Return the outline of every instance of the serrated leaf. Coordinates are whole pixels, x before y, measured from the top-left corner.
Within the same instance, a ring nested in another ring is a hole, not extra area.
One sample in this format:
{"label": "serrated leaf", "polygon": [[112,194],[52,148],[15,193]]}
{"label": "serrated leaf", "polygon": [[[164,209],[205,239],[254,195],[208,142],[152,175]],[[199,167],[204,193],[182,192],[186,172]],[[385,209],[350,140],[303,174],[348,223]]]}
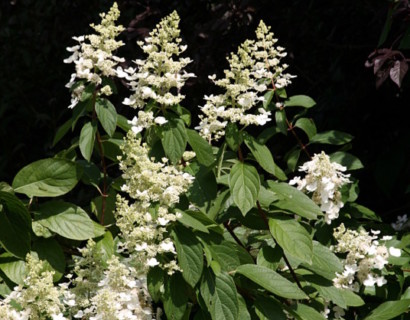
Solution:
{"label": "serrated leaf", "polygon": [[259,176],[257,170],[252,166],[241,162],[237,162],[232,168],[229,177],[229,185],[232,197],[234,202],[238,207],[244,216],[255,204],[257,199],[260,187],[260,181]]}
{"label": "serrated leaf", "polygon": [[268,107],[271,102],[273,97],[274,97],[275,92],[272,90],[270,90],[266,92],[264,96],[263,104],[263,108],[267,110],[268,110]]}
{"label": "serrated leaf", "polygon": [[215,161],[215,159],[213,155],[212,146],[203,138],[195,131],[190,129],[186,129],[187,137],[189,145],[191,146],[193,150],[196,154],[196,157],[199,163],[200,163],[207,167],[212,165]]}
{"label": "serrated leaf", "polygon": [[355,203],[346,203],[342,210],[347,213],[348,213],[353,217],[357,219],[365,219],[374,221],[381,222],[382,220],[375,212],[359,204]]}
{"label": "serrated leaf", "polygon": [[295,307],[292,309],[292,313],[296,314],[299,318],[301,320],[325,320],[326,318],[319,312],[315,309],[311,307],[304,304],[298,303],[297,303]]}
{"label": "serrated leaf", "polygon": [[338,257],[327,247],[323,245],[316,241],[313,241],[313,254],[312,261],[311,265],[303,265],[307,268],[311,270],[321,276],[327,279],[332,280],[336,277],[335,273],[343,273],[343,266]]}
{"label": "serrated leaf", "polygon": [[410,299],[405,299],[407,300],[389,301],[383,303],[373,310],[370,313],[364,320],[385,320],[392,319],[396,317],[409,310],[410,306]]}
{"label": "serrated leaf", "polygon": [[161,291],[161,286],[162,288],[165,281],[165,273],[163,269],[159,267],[152,267],[154,268],[150,268],[147,274],[147,285],[149,293],[151,297],[155,302],[159,301],[162,294]]}
{"label": "serrated leaf", "polygon": [[66,264],[65,258],[63,250],[58,242],[52,238],[48,239],[44,239],[40,238],[33,243],[32,250],[36,252],[40,260],[44,261],[46,264],[46,270],[54,271],[53,280],[55,282],[59,281],[62,277],[64,275]]}
{"label": "serrated leaf", "polygon": [[296,167],[300,156],[301,150],[299,147],[296,147],[288,152],[285,156],[285,160],[290,171],[294,172]]}
{"label": "serrated leaf", "polygon": [[26,272],[25,261],[17,258],[7,252],[0,255],[0,270],[6,275],[8,279],[14,282],[15,284],[24,285],[24,280],[27,276]]}
{"label": "serrated leaf", "polygon": [[129,122],[128,124],[128,119],[122,115],[121,114],[117,114],[117,123],[116,125],[120,128],[126,132],[129,132],[127,131],[131,130],[132,126]]}
{"label": "serrated leaf", "polygon": [[97,99],[95,105],[95,110],[98,118],[102,126],[109,136],[110,136],[111,138],[115,131],[117,123],[117,113],[115,108],[112,103],[108,100],[104,98],[100,98],[102,99]]}
{"label": "serrated leaf", "polygon": [[36,221],[53,232],[58,234],[66,238],[76,240],[85,240],[103,235],[105,232],[105,228],[92,221],[85,211],[81,208],[73,204],[60,201],[50,201],[39,206],[35,211],[35,221]]}
{"label": "serrated leaf", "polygon": [[257,265],[263,266],[270,269],[275,270],[277,269],[279,265],[283,255],[283,250],[278,246],[273,247],[275,248],[268,246],[264,246],[259,250],[257,258]]}
{"label": "serrated leaf", "polygon": [[31,238],[30,234],[31,228],[31,218],[26,208],[20,200],[14,195],[8,192],[0,191],[0,244],[6,251],[17,257],[24,259],[26,254],[30,252],[30,248]]}
{"label": "serrated leaf", "polygon": [[277,194],[281,199],[273,203],[277,207],[291,212],[299,215],[308,219],[317,219],[317,215],[324,215],[320,209],[307,195],[286,183],[278,183],[271,181],[267,181],[269,189]]}
{"label": "serrated leaf", "polygon": [[183,121],[179,119],[170,119],[164,126],[163,136],[161,142],[166,155],[170,160],[173,164],[177,164],[180,160],[186,147],[187,141],[187,136],[185,126]]}
{"label": "serrated leaf", "polygon": [[284,106],[287,107],[295,107],[293,106],[299,107],[310,108],[317,104],[316,103],[311,97],[304,95],[297,95],[289,97],[289,99],[285,101]]}
{"label": "serrated leaf", "polygon": [[199,241],[193,233],[189,229],[179,226],[174,229],[171,234],[174,241],[178,257],[178,262],[183,271],[182,275],[185,280],[191,287],[195,287],[201,276],[203,268],[203,252],[202,247]]}
{"label": "serrated leaf", "polygon": [[304,118],[299,118],[296,122],[294,126],[299,128],[305,132],[309,139],[309,140],[314,136],[315,136],[317,132],[315,124],[313,120],[312,119]]}
{"label": "serrated leaf", "polygon": [[353,136],[347,133],[335,130],[329,130],[331,131],[321,132],[323,133],[318,133],[313,137],[311,138],[310,143],[313,144],[318,144],[316,143],[322,144],[341,145],[345,144],[349,142],[353,139]]}
{"label": "serrated leaf", "polygon": [[238,299],[238,307],[239,307],[238,311],[238,315],[237,319],[240,320],[251,320],[251,317],[249,311],[248,311],[246,303],[244,299],[241,295],[237,295]]}
{"label": "serrated leaf", "polygon": [[285,320],[289,318],[286,315],[283,310],[283,306],[275,299],[272,297],[268,297],[259,295],[255,301],[255,311],[260,320]]}
{"label": "serrated leaf", "polygon": [[80,149],[81,153],[86,160],[90,161],[94,146],[96,131],[97,133],[97,126],[92,122],[87,122],[83,127],[80,133],[79,144]]}
{"label": "serrated leaf", "polygon": [[101,255],[102,259],[102,263],[103,263],[105,267],[108,267],[107,261],[111,259],[111,257],[115,254],[116,250],[114,240],[112,235],[110,231],[106,231],[103,236],[99,238],[96,242],[96,248],[99,252]]}
{"label": "serrated leaf", "polygon": [[186,294],[184,289],[185,283],[180,272],[173,274],[167,282],[165,287],[165,291],[163,296],[165,313],[168,319],[178,320],[182,320],[184,316],[187,307],[188,297]]}
{"label": "serrated leaf", "polygon": [[203,166],[196,163],[191,163],[185,170],[193,176],[194,176],[194,180],[187,192],[187,196],[190,201],[200,207],[208,207],[211,201],[216,197],[217,193],[217,184],[215,176],[213,171]]}
{"label": "serrated leaf", "polygon": [[266,171],[281,180],[287,180],[286,174],[282,170],[279,166],[277,166],[270,151],[266,146],[259,143],[250,135],[244,133],[244,141],[247,146],[261,167]]}
{"label": "serrated leaf", "polygon": [[238,267],[236,272],[241,274],[259,285],[270,292],[282,297],[286,298],[295,299],[307,299],[308,297],[297,285],[291,282],[274,271],[265,267],[251,264],[246,264]]}
{"label": "serrated leaf", "polygon": [[214,244],[209,246],[213,259],[217,261],[221,265],[222,271],[230,272],[234,270],[242,264],[249,264],[253,263],[253,259],[246,250],[235,243],[228,241],[224,240],[219,244]]}
{"label": "serrated leaf", "polygon": [[200,289],[201,294],[207,306],[213,320],[237,320],[239,311],[238,297],[234,281],[228,274],[222,272],[216,276],[207,269],[204,274]]}
{"label": "serrated leaf", "polygon": [[345,289],[337,288],[334,286],[332,281],[318,276],[305,276],[304,278],[310,282],[313,287],[317,290],[322,297],[333,302],[345,310],[348,306],[352,306],[356,307],[364,305],[364,302],[361,297],[357,295],[349,289]]}
{"label": "serrated leaf", "polygon": [[63,195],[72,190],[80,179],[82,174],[81,168],[71,161],[63,159],[51,158],[37,161],[30,164],[25,167],[18,172],[13,181],[12,186],[15,192],[25,194],[31,198],[35,196],[40,197],[54,197]]}
{"label": "serrated leaf", "polygon": [[98,187],[101,177],[101,173],[99,169],[94,163],[85,161],[86,160],[79,160],[75,163],[78,163],[82,168],[83,173],[81,181],[88,185],[93,185],[94,187]]}
{"label": "serrated leaf", "polygon": [[232,151],[237,152],[242,142],[242,135],[235,124],[230,122],[229,121],[225,129],[225,140],[229,147]]}
{"label": "serrated leaf", "polygon": [[68,120],[62,125],[57,129],[55,136],[53,140],[52,147],[53,147],[67,134],[70,129],[72,125],[72,118],[71,118]]}
{"label": "serrated leaf", "polygon": [[[209,233],[209,231],[205,225],[195,217],[195,212],[186,212],[178,210],[178,211],[181,215],[182,216],[178,218],[178,221],[185,225],[194,229],[202,232]],[[196,213],[200,214],[200,211]]]}
{"label": "serrated leaf", "polygon": [[356,157],[351,154],[346,152],[345,152],[340,151],[333,153],[329,156],[331,162],[336,162],[344,166],[349,170],[355,170],[363,168],[363,165],[359,158]]}
{"label": "serrated leaf", "polygon": [[275,216],[275,218],[269,218],[269,228],[271,233],[276,240],[279,245],[284,249],[286,253],[308,264],[312,264],[313,250],[313,243],[311,238],[307,230],[296,221],[292,218],[281,216]]}
{"label": "serrated leaf", "polygon": [[177,105],[173,105],[171,108],[175,113],[179,115],[180,119],[182,119],[188,127],[191,125],[191,114],[189,110],[185,108],[178,104]]}

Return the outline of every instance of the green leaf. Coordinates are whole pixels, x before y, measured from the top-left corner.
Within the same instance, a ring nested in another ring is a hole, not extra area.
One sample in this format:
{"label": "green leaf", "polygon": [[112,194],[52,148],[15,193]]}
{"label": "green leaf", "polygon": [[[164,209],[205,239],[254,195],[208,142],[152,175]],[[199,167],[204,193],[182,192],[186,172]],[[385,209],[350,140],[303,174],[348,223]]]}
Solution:
{"label": "green leaf", "polygon": [[287,126],[286,115],[285,110],[279,110],[275,112],[275,118],[277,126],[282,134],[287,135],[288,125]]}
{"label": "green leaf", "polygon": [[161,142],[166,155],[170,160],[174,164],[178,164],[185,150],[187,142],[187,136],[185,127],[184,122],[180,119],[171,119],[162,127],[164,128],[163,135]]}
{"label": "green leaf", "polygon": [[165,280],[165,273],[163,269],[159,267],[154,267],[149,269],[147,276],[147,285],[149,293],[152,299],[157,303],[160,299],[162,294],[161,292],[161,288],[163,287]]}
{"label": "green leaf", "polygon": [[286,183],[278,183],[271,181],[267,181],[269,189],[277,194],[281,199],[273,203],[277,207],[291,212],[299,215],[308,219],[317,219],[317,215],[324,215],[320,209],[307,195]]}
{"label": "green leaf", "polygon": [[285,156],[285,160],[290,171],[294,172],[296,167],[302,150],[298,147],[295,148],[290,150]]}
{"label": "green leaf", "polygon": [[105,232],[105,228],[92,221],[85,211],[81,208],[73,204],[60,201],[50,201],[39,206],[35,211],[35,221],[52,231],[66,238],[76,240],[85,240],[103,235]]}
{"label": "green leaf", "polygon": [[311,270],[321,276],[327,279],[332,280],[336,277],[335,273],[343,273],[343,266],[338,257],[327,247],[323,245],[316,241],[313,241],[313,251],[312,264],[303,266]]}
{"label": "green leaf", "polygon": [[291,282],[274,271],[265,267],[251,264],[246,264],[238,267],[236,272],[241,274],[248,278],[270,292],[282,297],[292,299],[307,299],[308,297],[297,285]]}
{"label": "green leaf", "polygon": [[178,211],[181,215],[181,217],[177,220],[186,226],[190,227],[194,229],[202,232],[209,233],[209,231],[207,227],[198,218],[198,214],[199,215],[203,214],[199,211],[186,212],[179,210]]}
{"label": "green leaf", "polygon": [[201,276],[203,269],[203,250],[201,245],[199,241],[194,234],[190,230],[186,228],[181,226],[177,226],[172,232],[171,234],[174,241],[178,257],[178,262],[183,271],[182,275],[186,282],[192,286],[190,287],[195,287]]}
{"label": "green leaf", "polygon": [[49,239],[43,239],[41,238],[36,240],[33,244],[32,250],[36,252],[40,260],[46,261],[46,270],[54,271],[53,280],[55,282],[60,280],[64,274],[65,270],[66,264],[65,258],[63,250],[57,241],[51,238]]}
{"label": "green leaf", "polygon": [[289,99],[285,101],[284,106],[287,107],[295,107],[293,106],[299,107],[310,108],[317,104],[316,103],[311,97],[304,95],[297,95],[289,97]]}
{"label": "green leaf", "polygon": [[349,170],[355,170],[363,168],[363,165],[361,161],[356,157],[351,154],[346,152],[339,151],[330,155],[330,161],[332,162],[336,162],[344,166]]}
{"label": "green leaf", "polygon": [[72,125],[72,118],[68,119],[63,125],[60,126],[56,132],[55,136],[53,140],[52,147],[54,147],[67,133],[70,129]]}
{"label": "green leaf", "polygon": [[314,136],[315,136],[317,132],[315,124],[313,120],[312,119],[304,118],[299,118],[296,122],[294,126],[299,128],[305,132],[309,139],[309,140]]}
{"label": "green leaf", "polygon": [[212,165],[215,161],[215,159],[213,155],[212,146],[194,130],[188,129],[186,129],[187,137],[189,145],[191,146],[193,150],[196,154],[196,157],[199,163],[200,163],[207,167]]}
{"label": "green leaf", "polygon": [[230,190],[228,189],[221,192],[212,203],[212,205],[210,208],[207,212],[209,218],[212,219],[216,219],[218,215],[224,208],[224,206],[226,202],[230,197]]}
{"label": "green leaf", "polygon": [[280,261],[283,255],[283,251],[278,245],[273,248],[269,246],[264,246],[259,250],[257,258],[257,265],[263,266],[270,269],[275,270],[277,269],[280,263]]}
{"label": "green leaf", "polygon": [[110,231],[108,231],[104,233],[103,237],[98,238],[96,242],[96,248],[99,252],[100,253],[102,258],[101,260],[105,267],[109,267],[107,261],[112,258],[112,257],[116,252],[116,250],[114,240],[112,235]]}
{"label": "green leaf", "polygon": [[24,285],[24,280],[27,276],[26,272],[25,261],[21,260],[6,252],[0,255],[0,269],[7,277],[9,279],[13,282],[20,285]]}
{"label": "green leaf", "polygon": [[313,144],[317,143],[322,144],[341,145],[345,144],[349,142],[353,139],[353,136],[347,133],[346,133],[339,131],[334,130],[330,130],[330,131],[323,132],[321,133],[317,133],[314,137],[310,139],[310,143]]}
{"label": "green leaf", "polygon": [[365,219],[380,222],[382,222],[382,219],[373,211],[363,206],[356,203],[346,203],[342,210],[343,210],[343,212],[349,213],[353,218],[358,219]]}
{"label": "green leaf", "polygon": [[12,186],[15,192],[25,194],[31,198],[35,196],[40,197],[54,197],[63,195],[72,190],[80,179],[82,173],[81,168],[71,161],[63,159],[53,158],[36,161],[30,164],[19,171],[13,181]]}
{"label": "green leaf", "polygon": [[20,200],[14,195],[8,192],[0,191],[0,244],[6,251],[17,257],[24,259],[26,254],[30,252],[30,248],[31,238],[30,234],[31,228],[31,218],[26,208]]}
{"label": "green leaf", "polygon": [[105,201],[104,204],[104,218],[103,225],[110,225],[115,224],[115,219],[114,215],[116,207],[116,199],[117,193],[114,189],[110,189],[108,193],[105,197],[99,196],[91,200],[90,207],[91,211],[96,217],[98,221],[102,221],[103,198]]}
{"label": "green leaf", "polygon": [[269,228],[271,233],[278,243],[285,251],[285,252],[294,257],[301,260],[306,263],[311,264],[313,255],[313,245],[312,240],[307,230],[294,219],[289,217],[281,216],[275,216],[275,218],[269,218]]}
{"label": "green leaf", "polygon": [[326,318],[320,313],[315,309],[311,307],[304,304],[298,303],[297,303],[295,307],[292,309],[292,313],[296,314],[301,320],[325,320]]}
{"label": "green leaf", "polygon": [[225,129],[225,138],[226,142],[232,151],[237,152],[242,142],[242,135],[235,124],[230,122],[229,121]]}
{"label": "green leaf", "polygon": [[109,138],[111,139],[104,140],[102,143],[104,151],[104,157],[105,157],[116,163],[117,161],[118,163],[118,156],[122,154],[121,147],[122,144],[123,146],[124,140],[122,139]]}
{"label": "green leaf", "polygon": [[93,186],[98,188],[99,183],[101,179],[101,173],[99,169],[94,163],[85,161],[86,160],[79,160],[75,163],[78,163],[82,168],[83,173],[82,178],[82,182],[88,185],[93,185]]}
{"label": "green leaf", "polygon": [[129,132],[127,131],[131,130],[132,126],[129,122],[128,124],[128,119],[122,115],[121,114],[117,114],[117,123],[116,125],[120,128],[126,132]]}
{"label": "green leaf", "polygon": [[3,181],[1,182],[0,183],[0,191],[6,192],[14,194],[14,191],[12,187],[7,183]]}
{"label": "green leaf", "polygon": [[183,319],[185,312],[187,307],[188,297],[184,289],[185,282],[179,272],[173,274],[167,283],[166,283],[164,295],[164,308],[167,319],[172,319],[176,320]]}
{"label": "green leaf", "polygon": [[102,99],[97,99],[95,104],[95,108],[97,116],[102,126],[109,136],[110,136],[111,138],[115,131],[117,123],[117,113],[115,108],[112,103],[108,100],[104,98],[100,98]]}
{"label": "green leaf", "polygon": [[260,320],[285,320],[289,318],[286,315],[283,310],[283,306],[275,299],[272,297],[268,297],[260,295],[255,299],[255,311]]}
{"label": "green leaf", "polygon": [[197,205],[200,207],[209,206],[211,201],[216,197],[217,193],[217,184],[215,176],[213,171],[203,166],[196,163],[191,163],[185,170],[193,176],[194,176],[194,180],[189,189],[187,193],[188,198],[192,203]]}
{"label": "green leaf", "polygon": [[81,153],[86,160],[90,161],[94,146],[96,131],[97,133],[97,126],[92,122],[87,122],[83,127],[80,133],[79,144],[80,149]]}
{"label": "green leaf", "polygon": [[409,310],[410,306],[410,299],[405,299],[407,300],[389,301],[383,303],[373,310],[371,312],[364,320],[385,320],[392,319],[396,317]]}
{"label": "green leaf", "polygon": [[309,281],[312,286],[318,291],[320,295],[326,299],[331,301],[339,306],[344,309],[350,306],[356,307],[364,305],[362,298],[350,290],[346,289],[336,288],[331,280],[328,280],[318,276],[304,276],[305,279]]}
{"label": "green leaf", "polygon": [[252,264],[253,262],[252,258],[246,250],[235,243],[225,240],[224,240],[219,244],[214,244],[209,246],[212,256],[212,258],[220,264],[223,271],[229,272],[234,270],[242,264]]}
{"label": "green leaf", "polygon": [[191,114],[189,110],[185,108],[178,104],[177,105],[173,105],[171,108],[175,113],[179,115],[179,118],[183,120],[188,127],[191,125]]}
{"label": "green leaf", "polygon": [[272,99],[274,96],[275,92],[272,90],[270,90],[266,92],[264,96],[263,104],[263,108],[267,110],[268,110],[269,104],[271,103]]}
{"label": "green leaf", "polygon": [[276,177],[281,180],[288,180],[285,174],[279,166],[277,166],[270,151],[266,145],[263,145],[257,142],[253,137],[248,134],[244,133],[244,141],[245,143],[252,153],[256,160],[263,169],[269,173],[270,173]]}
{"label": "green leaf", "polygon": [[259,176],[257,170],[252,166],[241,162],[237,162],[232,168],[229,177],[229,185],[232,197],[234,202],[238,207],[244,216],[255,204],[257,199],[260,187],[260,181]]}
{"label": "green leaf", "polygon": [[204,273],[204,276],[200,288],[201,294],[211,314],[212,320],[237,320],[239,311],[238,297],[234,281],[229,275],[223,272],[216,276],[214,275],[207,269]]}

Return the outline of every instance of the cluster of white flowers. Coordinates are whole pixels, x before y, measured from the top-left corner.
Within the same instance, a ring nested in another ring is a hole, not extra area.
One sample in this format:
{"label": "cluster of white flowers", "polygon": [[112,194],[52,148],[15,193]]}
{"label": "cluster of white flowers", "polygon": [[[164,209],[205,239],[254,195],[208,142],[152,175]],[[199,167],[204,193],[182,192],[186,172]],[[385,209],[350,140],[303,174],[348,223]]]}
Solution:
{"label": "cluster of white flowers", "polygon": [[[101,13],[100,15],[102,19],[101,24],[97,25],[91,24],[91,26],[98,34],[75,37],[72,38],[79,43],[75,46],[66,49],[73,54],[63,62],[67,63],[75,63],[76,72],[71,75],[70,82],[65,86],[72,89],[72,96],[70,108],[75,107],[79,101],[87,83],[92,83],[96,85],[101,85],[102,81],[102,77],[108,77],[117,75],[115,69],[118,63],[125,60],[114,55],[113,52],[123,45],[123,42],[114,39],[124,30],[123,26],[116,26],[115,22],[118,18],[120,14],[117,4],[115,2],[107,14]],[[98,95],[104,94],[108,96],[112,93],[110,86],[106,85],[99,90]],[[76,84],[76,79],[84,80]]]}
{"label": "cluster of white flowers", "polygon": [[229,60],[230,70],[225,70],[225,79],[215,80],[216,76],[210,76],[210,79],[218,86],[225,90],[225,94],[205,96],[206,104],[201,109],[204,114],[199,116],[201,121],[197,129],[203,137],[209,141],[213,140],[217,140],[224,135],[224,129],[228,122],[238,123],[244,126],[253,125],[263,125],[270,121],[271,112],[259,107],[256,112],[250,114],[250,111],[264,100],[264,93],[268,90],[268,86],[273,86],[273,89],[282,88],[291,83],[292,75],[282,72],[287,68],[287,64],[281,64],[280,59],[287,55],[283,48],[274,46],[277,41],[273,36],[268,27],[261,21],[256,31],[257,40],[246,40],[238,49],[237,54],[232,54]]}
{"label": "cluster of white flowers", "polygon": [[141,131],[150,127],[155,123],[159,125],[162,125],[168,122],[164,117],[160,116],[159,116],[154,119],[154,117],[153,112],[149,111],[142,111],[142,110],[138,112],[138,117],[134,116],[132,120],[128,120],[128,123],[132,125],[131,130],[135,133],[137,134],[141,132]]}
{"label": "cluster of white flowers", "polygon": [[[333,315],[332,319],[343,319],[343,317],[345,314],[345,313],[344,309],[336,305],[332,307]],[[321,312],[322,315],[327,319],[328,319],[330,312],[331,314],[331,309],[329,308],[330,304],[330,302],[326,300],[324,302],[324,311]]]}
{"label": "cluster of white flowers", "polygon": [[85,248],[81,249],[82,258],[77,258],[74,273],[78,276],[70,282],[74,287],[72,290],[75,301],[70,308],[70,312],[74,319],[80,319],[101,320],[110,319],[127,320],[152,319],[152,311],[150,307],[151,303],[147,289],[146,278],[139,276],[135,270],[119,260],[117,256],[112,256],[108,261],[104,261],[94,242],[90,240]]}
{"label": "cluster of white flowers", "polygon": [[123,172],[122,177],[127,181],[121,188],[135,201],[131,204],[125,199],[119,196],[117,202],[117,225],[120,229],[121,236],[124,240],[121,246],[121,250],[125,250],[133,256],[137,270],[144,272],[149,267],[159,265],[172,272],[179,269],[174,260],[161,264],[157,259],[157,254],[166,253],[176,254],[172,240],[167,235],[166,226],[177,219],[178,215],[170,211],[171,207],[178,202],[181,194],[187,191],[194,179],[191,175],[183,172],[177,167],[168,164],[168,159],[164,158],[162,162],[156,162],[148,156],[149,151],[148,146],[139,139],[133,131],[129,131],[122,150],[125,157],[120,157],[120,168]]}
{"label": "cluster of white flowers", "polygon": [[410,227],[410,220],[408,220],[407,214],[403,214],[405,215],[399,216],[398,215],[397,220],[398,221],[391,223],[392,228],[397,231],[400,231]]}
{"label": "cluster of white flowers", "polygon": [[333,249],[335,253],[348,253],[344,262],[344,270],[342,274],[336,273],[336,277],[333,281],[335,286],[339,288],[347,288],[357,292],[361,284],[368,286],[373,286],[376,284],[380,287],[388,281],[379,273],[388,262],[389,256],[401,256],[401,250],[393,247],[387,248],[385,242],[393,238],[389,236],[385,236],[378,240],[378,235],[381,231],[375,231],[371,230],[371,234],[362,229],[359,232],[354,230],[346,229],[343,223],[334,231],[334,236],[338,243]]}
{"label": "cluster of white flowers", "polygon": [[[40,320],[48,318],[55,320],[61,320],[66,319],[63,315],[65,308],[64,303],[59,300],[70,295],[65,287],[56,287],[53,283],[53,278],[54,272],[45,270],[44,263],[33,255],[28,254],[26,258],[27,262],[26,266],[27,276],[24,281],[24,285],[16,286],[12,292],[3,300],[0,300],[0,319],[5,320]],[[18,311],[10,305],[18,306]]]}
{"label": "cluster of white flowers", "polygon": [[[185,97],[180,92],[187,79],[195,75],[191,73],[188,73],[183,70],[192,60],[188,58],[184,58],[174,59],[186,50],[187,46],[181,45],[180,32],[178,27],[180,19],[175,11],[161,21],[145,40],[137,43],[148,56],[146,60],[135,60],[136,68],[131,67],[126,69],[118,67],[116,71],[118,77],[128,79],[131,90],[134,92],[130,97],[125,99],[123,103],[134,108],[143,108],[151,98],[163,106],[171,106],[179,103]],[[172,89],[176,89],[176,93],[171,93]]]}
{"label": "cluster of white flowers", "polygon": [[312,199],[316,204],[320,205],[321,210],[325,213],[325,220],[328,225],[331,221],[338,218],[340,209],[344,205],[341,199],[340,187],[350,182],[349,179],[350,175],[343,173],[347,168],[335,162],[331,162],[329,156],[322,151],[320,154],[315,154],[312,159],[312,160],[305,163],[299,168],[299,171],[307,173],[304,179],[298,176],[292,179],[289,184],[297,186],[297,189],[307,193],[312,193]]}

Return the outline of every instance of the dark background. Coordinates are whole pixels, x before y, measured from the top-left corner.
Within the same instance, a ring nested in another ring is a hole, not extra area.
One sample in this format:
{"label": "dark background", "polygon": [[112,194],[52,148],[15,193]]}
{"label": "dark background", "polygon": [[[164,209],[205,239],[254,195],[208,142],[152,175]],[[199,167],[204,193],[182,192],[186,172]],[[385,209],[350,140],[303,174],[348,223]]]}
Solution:
{"label": "dark background", "polygon": [[[134,59],[141,54],[134,42],[144,38],[160,19],[175,9],[181,17],[182,36],[189,49],[187,53],[194,61],[188,68],[198,76],[184,88],[187,99],[182,104],[197,115],[197,105],[203,105],[202,96],[216,89],[207,79],[207,74],[219,74],[227,67],[226,56],[247,38],[254,38],[254,31],[262,18],[279,39],[278,44],[286,48],[288,55],[289,72],[298,76],[288,88],[288,95],[301,94],[309,95],[317,101],[317,106],[309,112],[320,131],[335,129],[355,135],[350,152],[360,158],[366,168],[353,173],[360,181],[360,203],[376,211],[387,222],[395,220],[396,215],[410,213],[409,178],[409,119],[404,115],[410,106],[409,89],[409,75],[405,78],[401,88],[388,79],[377,90],[372,70],[364,66],[367,56],[376,49],[391,4],[388,0],[280,1],[275,0],[233,1],[200,0],[182,1],[152,0],[130,1],[118,0],[122,14],[119,22],[128,28],[121,37],[129,46],[118,54]],[[99,22],[98,12],[107,12],[113,1],[81,0],[2,0],[0,7],[0,181],[11,183],[14,176],[21,168],[29,163],[52,155],[70,142],[64,140],[53,149],[51,145],[56,130],[70,115],[69,105],[70,95],[65,86],[73,70],[73,65],[65,65],[62,60],[70,55],[64,48],[75,44],[71,37],[91,33],[88,23]],[[409,21],[410,15],[396,17],[384,46],[396,45],[395,40]],[[120,113],[131,116],[129,108],[123,108],[118,100],[116,104]],[[408,57],[410,51],[402,50]],[[325,151],[335,151],[330,146]]]}

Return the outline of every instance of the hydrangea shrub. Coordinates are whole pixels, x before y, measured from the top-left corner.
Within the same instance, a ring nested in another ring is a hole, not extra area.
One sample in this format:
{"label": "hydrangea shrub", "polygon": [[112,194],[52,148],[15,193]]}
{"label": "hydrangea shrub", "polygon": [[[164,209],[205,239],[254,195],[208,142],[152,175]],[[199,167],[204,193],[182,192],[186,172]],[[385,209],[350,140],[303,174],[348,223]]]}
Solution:
{"label": "hydrangea shrub", "polygon": [[[374,212],[357,203],[358,183],[353,171],[362,168],[360,160],[347,152],[352,136],[336,130],[318,132],[313,120],[306,116],[316,101],[305,95],[286,96],[286,88],[295,76],[285,72],[286,52],[265,23],[260,21],[255,40],[246,40],[228,59],[230,69],[224,70],[224,78],[208,77],[218,93],[204,97],[204,105],[195,110],[184,107],[183,85],[194,75],[188,71],[191,59],[183,55],[187,47],[180,38],[179,17],[175,11],[162,20],[144,41],[138,43],[146,59],[127,61],[117,55],[117,49],[125,44],[115,38],[125,29],[115,23],[120,13],[115,3],[98,25],[90,25],[96,33],[72,38],[79,44],[66,49],[72,54],[64,62],[74,64],[75,70],[67,86],[71,94],[72,117],[57,130],[54,145],[71,130],[79,133],[69,148],[58,152],[55,157],[36,161],[18,172],[10,187],[5,181],[0,188],[0,319],[105,319],[299,319],[406,319],[410,304],[410,241],[406,215],[391,226],[384,224]],[[119,114],[110,97],[117,94],[117,85],[125,85],[129,92],[122,103],[136,110],[131,120]],[[78,185],[89,191],[88,207],[69,202]],[[191,113],[199,116],[198,125],[191,130]]]}

